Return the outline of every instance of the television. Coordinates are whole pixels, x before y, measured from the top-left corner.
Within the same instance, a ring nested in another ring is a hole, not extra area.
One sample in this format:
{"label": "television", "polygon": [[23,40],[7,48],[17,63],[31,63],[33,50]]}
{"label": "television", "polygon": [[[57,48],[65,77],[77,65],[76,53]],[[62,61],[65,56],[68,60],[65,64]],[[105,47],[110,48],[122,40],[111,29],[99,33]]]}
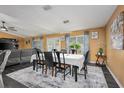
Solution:
{"label": "television", "polygon": [[11,49],[15,49],[15,46],[13,44],[9,43],[0,43],[0,50],[6,50]]}
{"label": "television", "polygon": [[0,39],[0,50],[6,50],[11,49],[15,49],[15,46],[10,40],[6,39]]}

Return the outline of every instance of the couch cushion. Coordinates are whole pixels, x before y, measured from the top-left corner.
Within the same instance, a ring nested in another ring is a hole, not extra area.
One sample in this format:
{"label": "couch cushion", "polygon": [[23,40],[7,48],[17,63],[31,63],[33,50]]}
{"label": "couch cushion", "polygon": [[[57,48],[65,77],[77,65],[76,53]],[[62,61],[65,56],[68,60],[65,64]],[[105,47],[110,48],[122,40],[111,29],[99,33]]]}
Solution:
{"label": "couch cushion", "polygon": [[34,49],[23,49],[21,52],[21,62],[30,62],[30,61],[32,54],[36,53],[35,52]]}
{"label": "couch cushion", "polygon": [[9,65],[16,64],[20,63],[20,54],[21,50],[11,50],[11,53],[9,57],[7,63],[7,67]]}
{"label": "couch cushion", "polygon": [[30,56],[32,55],[32,49],[23,49],[21,52],[21,57]]}

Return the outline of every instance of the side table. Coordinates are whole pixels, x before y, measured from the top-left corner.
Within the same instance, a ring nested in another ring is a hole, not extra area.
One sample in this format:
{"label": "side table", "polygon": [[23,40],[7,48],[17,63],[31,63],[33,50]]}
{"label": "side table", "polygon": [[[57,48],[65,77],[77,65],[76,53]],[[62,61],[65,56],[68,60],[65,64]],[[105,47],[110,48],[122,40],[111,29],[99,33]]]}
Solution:
{"label": "side table", "polygon": [[[96,61],[96,65],[101,66],[105,66],[105,64],[106,56],[104,55],[98,55],[97,53],[96,58],[97,58]],[[102,62],[98,60],[101,59],[102,59]]]}

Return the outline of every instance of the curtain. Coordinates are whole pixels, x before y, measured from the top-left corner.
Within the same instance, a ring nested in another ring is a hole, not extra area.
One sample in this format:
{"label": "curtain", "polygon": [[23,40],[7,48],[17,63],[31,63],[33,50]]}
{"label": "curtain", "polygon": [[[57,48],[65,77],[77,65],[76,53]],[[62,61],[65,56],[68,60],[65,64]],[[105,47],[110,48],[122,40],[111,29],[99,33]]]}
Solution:
{"label": "curtain", "polygon": [[42,37],[39,37],[39,38],[35,40],[33,37],[32,42],[32,48],[38,48],[42,50],[43,50],[42,45]]}
{"label": "curtain", "polygon": [[84,44],[82,45],[84,45],[83,50],[83,54],[87,54],[86,53],[89,49],[89,33],[88,32],[84,32],[83,41]]}
{"label": "curtain", "polygon": [[70,34],[66,34],[65,36],[66,44],[67,54],[69,54],[69,48],[70,50],[69,46],[70,38]]}

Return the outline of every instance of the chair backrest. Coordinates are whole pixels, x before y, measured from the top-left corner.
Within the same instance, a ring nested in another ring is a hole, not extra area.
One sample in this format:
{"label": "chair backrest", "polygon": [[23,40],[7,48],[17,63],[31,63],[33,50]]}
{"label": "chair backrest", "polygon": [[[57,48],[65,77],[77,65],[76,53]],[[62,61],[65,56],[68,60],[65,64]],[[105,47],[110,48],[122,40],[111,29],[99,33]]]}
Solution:
{"label": "chair backrest", "polygon": [[[56,51],[56,55],[57,55],[58,63],[59,64],[59,67],[61,66],[61,63],[63,63],[65,68],[65,56],[64,56],[64,52]],[[60,54],[62,56],[62,59],[60,58]],[[63,62],[61,62],[62,60]],[[61,54],[62,54],[62,55]]]}
{"label": "chair backrest", "polygon": [[56,55],[57,49],[53,49],[52,51],[54,55],[54,61],[57,62]]}
{"label": "chair backrest", "polygon": [[11,53],[11,51],[10,50],[7,50],[3,51],[0,55],[0,60],[2,58],[1,62],[0,63],[0,73],[2,73],[3,72],[5,67],[8,60],[8,58]]}
{"label": "chair backrest", "polygon": [[55,54],[54,55],[58,56],[57,57],[58,62],[61,62],[60,55],[61,52],[57,51],[53,53]]}
{"label": "chair backrest", "polygon": [[89,49],[86,53],[84,63],[84,65],[88,65],[87,64],[89,60],[88,61],[89,55]]}
{"label": "chair backrest", "polygon": [[38,50],[38,54],[39,60],[45,61],[43,60],[45,60],[44,57],[44,52],[42,52],[39,48]]}
{"label": "chair backrest", "polygon": [[39,49],[35,48],[36,52],[36,55],[39,61],[40,59],[41,61],[40,54],[42,54],[42,51]]}
{"label": "chair backrest", "polygon": [[48,66],[51,67],[53,66],[54,60],[53,62],[53,57],[52,52],[44,52],[45,60]]}
{"label": "chair backrest", "polygon": [[[54,55],[57,61],[58,60],[59,68],[61,66],[61,59],[60,59],[60,54],[61,52],[58,51],[54,52]],[[57,55],[55,56],[55,55]],[[56,57],[57,56],[57,58]]]}
{"label": "chair backrest", "polygon": [[1,65],[4,59],[6,52],[2,52],[0,55],[0,65]]}

